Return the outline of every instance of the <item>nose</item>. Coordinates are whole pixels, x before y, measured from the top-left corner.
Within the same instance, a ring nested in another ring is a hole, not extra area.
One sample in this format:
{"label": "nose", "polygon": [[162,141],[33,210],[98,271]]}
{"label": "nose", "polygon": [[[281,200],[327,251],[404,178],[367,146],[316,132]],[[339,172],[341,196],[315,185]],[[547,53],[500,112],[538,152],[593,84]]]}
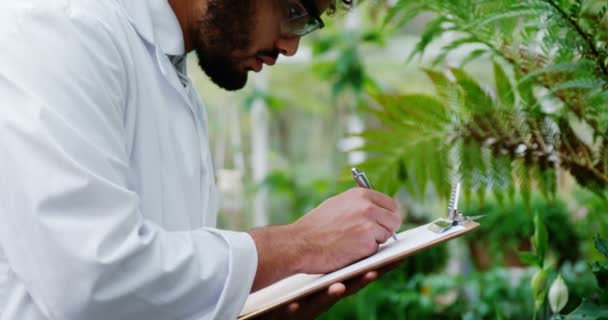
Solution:
{"label": "nose", "polygon": [[291,56],[295,55],[298,49],[300,41],[300,37],[279,37],[279,39],[275,42],[275,46],[283,56]]}

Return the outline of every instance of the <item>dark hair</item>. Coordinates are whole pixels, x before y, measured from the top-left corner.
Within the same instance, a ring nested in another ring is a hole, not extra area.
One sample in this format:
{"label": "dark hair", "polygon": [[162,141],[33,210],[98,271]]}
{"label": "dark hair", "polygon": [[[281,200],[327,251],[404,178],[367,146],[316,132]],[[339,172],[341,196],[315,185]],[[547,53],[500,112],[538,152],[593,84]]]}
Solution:
{"label": "dark hair", "polygon": [[332,0],[330,3],[330,4],[329,8],[327,12],[329,14],[334,14],[338,6],[337,2],[340,2],[340,7],[345,8],[343,9],[348,9],[352,7],[353,3],[354,0]]}

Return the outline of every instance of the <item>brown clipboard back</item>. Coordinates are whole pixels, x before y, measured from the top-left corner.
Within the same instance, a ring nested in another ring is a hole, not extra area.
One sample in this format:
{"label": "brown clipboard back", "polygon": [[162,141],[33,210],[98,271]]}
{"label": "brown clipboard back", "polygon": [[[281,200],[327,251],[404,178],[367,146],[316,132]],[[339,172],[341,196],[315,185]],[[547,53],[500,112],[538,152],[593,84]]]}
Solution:
{"label": "brown clipboard back", "polygon": [[397,261],[411,255],[472,231],[480,225],[475,222],[469,222],[464,226],[456,226],[441,234],[434,233],[428,229],[428,224],[401,232],[397,236],[397,240],[390,240],[381,246],[378,252],[372,256],[352,264],[342,269],[326,275],[311,275],[299,274],[287,278],[250,295],[238,319],[242,320],[253,319],[267,312],[327,288],[333,283],[345,281],[368,272]]}

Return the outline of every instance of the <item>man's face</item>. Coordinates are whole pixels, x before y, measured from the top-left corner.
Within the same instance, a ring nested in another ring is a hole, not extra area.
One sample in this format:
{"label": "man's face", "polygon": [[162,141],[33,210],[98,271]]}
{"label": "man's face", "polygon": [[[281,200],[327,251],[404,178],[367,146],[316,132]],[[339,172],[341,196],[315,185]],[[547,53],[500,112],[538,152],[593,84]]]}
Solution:
{"label": "man's face", "polygon": [[305,0],[208,0],[206,12],[197,22],[198,34],[194,37],[193,45],[199,59],[199,65],[215,84],[227,90],[237,90],[243,88],[246,84],[249,71],[259,72],[263,68],[263,64],[272,65],[276,62],[279,54],[290,56],[296,53],[299,44],[300,36],[284,35],[284,21],[296,10],[289,10],[288,4],[295,5]]}

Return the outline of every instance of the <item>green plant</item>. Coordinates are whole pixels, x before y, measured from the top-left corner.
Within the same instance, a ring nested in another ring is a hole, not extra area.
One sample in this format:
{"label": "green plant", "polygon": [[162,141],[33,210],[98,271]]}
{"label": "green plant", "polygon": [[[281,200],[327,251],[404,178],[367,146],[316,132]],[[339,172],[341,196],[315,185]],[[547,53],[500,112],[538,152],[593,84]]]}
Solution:
{"label": "green plant", "polygon": [[584,319],[589,320],[604,319],[608,319],[608,242],[597,235],[594,238],[595,247],[603,256],[603,261],[597,261],[591,264],[591,270],[596,283],[586,290],[590,291],[583,300],[579,307],[566,316],[566,319]]}
{"label": "green plant", "polygon": [[593,260],[599,259],[603,256],[596,249],[594,245],[593,236],[597,234],[608,235],[608,202],[605,198],[600,197],[586,189],[578,187],[572,193],[578,206],[577,211],[577,218],[578,220],[576,224],[580,234],[584,236],[584,240],[583,252],[586,259]]}
{"label": "green plant", "polygon": [[318,178],[306,181],[302,179],[296,179],[292,171],[275,170],[267,176],[259,187],[263,186],[267,188],[274,198],[282,200],[280,204],[281,210],[273,210],[273,212],[277,212],[281,214],[271,218],[271,223],[288,223],[295,220],[313,209],[326,199],[353,186],[354,182],[350,180],[346,181],[338,181],[330,179],[324,179]]}
{"label": "green plant", "polygon": [[[500,201],[506,193],[512,196],[518,185],[520,194],[527,200],[536,186],[549,198],[555,193],[557,168],[567,169],[580,184],[603,196],[608,182],[608,64],[608,31],[607,6],[600,1],[504,0],[474,1],[470,0],[428,1],[399,0],[388,12],[387,26],[398,29],[422,12],[434,12],[437,17],[427,27],[411,57],[424,53],[432,42],[449,33],[451,40],[442,44],[440,52],[431,65],[438,65],[457,50],[469,49],[460,67],[452,67],[438,71],[429,69],[427,73],[436,86],[437,96],[391,94],[371,92],[374,101],[369,110],[386,125],[386,129],[367,132],[363,136],[368,142],[363,149],[376,157],[365,163],[385,176],[384,191],[394,192],[398,186],[405,185],[418,194],[424,194],[427,182],[431,182],[444,196],[446,181],[452,172],[462,180],[467,198],[474,192],[482,199],[489,188]],[[482,84],[464,69],[469,62],[481,57],[493,60],[494,84]]]}
{"label": "green plant", "polygon": [[[426,71],[436,88],[436,95],[404,94],[371,90],[368,111],[384,124],[384,128],[366,132],[361,135],[367,142],[360,150],[368,152],[370,159],[362,166],[384,177],[383,183],[377,186],[390,194],[405,186],[412,194],[424,195],[430,184],[440,196],[447,196],[450,181],[462,180],[466,199],[469,204],[474,193],[483,205],[488,191],[492,192],[500,206],[504,206],[506,195],[513,202],[516,193],[521,195],[528,210],[531,206],[533,190],[538,189],[548,200],[556,197],[558,172],[566,171],[582,186],[603,198],[608,198],[608,7],[606,1],[560,0],[433,0],[429,1],[399,0],[389,10],[385,24],[388,29],[398,30],[422,12],[435,14],[410,57],[423,56],[432,43],[439,43],[441,48]],[[548,221],[540,213],[535,218],[534,250],[520,255],[523,260],[540,268],[534,282],[535,315],[545,319],[550,313],[545,300],[548,291],[554,316],[563,312],[568,289],[558,272],[545,262],[548,237],[560,234],[546,231]],[[494,79],[489,83],[481,81],[467,70],[469,63],[480,58],[491,63]],[[598,306],[586,300],[571,317],[594,308],[606,308],[606,301],[598,301]],[[446,63],[454,53],[466,53],[458,63]],[[604,315],[597,312],[593,316],[597,318]],[[604,269],[595,265],[600,274]]]}
{"label": "green plant", "polygon": [[[435,273],[443,270],[448,258],[448,251],[446,245],[440,245],[407,258],[403,265],[388,273],[378,280],[371,284],[361,292],[341,302],[325,314],[321,319],[418,319],[431,317],[435,309],[430,296],[429,287],[424,287],[428,280]],[[454,279],[443,278],[444,284],[453,283]]]}
{"label": "green plant", "polygon": [[597,279],[598,285],[600,292],[596,298],[596,302],[604,304],[608,304],[608,242],[597,235],[594,239],[595,246],[598,251],[603,255],[603,260],[594,262],[592,266],[592,270]]}
{"label": "green plant", "polygon": [[366,69],[361,54],[361,50],[362,44],[369,44],[382,45],[384,42],[383,33],[373,30],[360,31],[358,30],[343,30],[330,33],[316,39],[312,44],[313,53],[316,57],[321,58],[331,53],[337,55],[337,58],[329,60],[321,60],[313,65],[313,71],[320,79],[332,82],[332,95],[336,97],[347,92],[353,93],[357,97],[363,94],[366,87],[375,87],[375,82]]}
{"label": "green plant", "polygon": [[356,295],[341,302],[321,317],[322,320],[339,319],[363,319],[368,320],[381,319],[402,320],[425,319],[464,319],[468,320],[487,319],[526,319],[533,309],[532,293],[528,285],[530,278],[529,271],[515,276],[512,270],[497,268],[486,272],[476,272],[466,275],[429,274],[417,273],[408,275],[402,272],[391,272]]}
{"label": "green plant", "polygon": [[580,257],[579,243],[581,237],[576,230],[565,204],[559,200],[547,201],[539,195],[534,195],[527,208],[520,196],[516,197],[512,203],[501,205],[492,198],[483,204],[475,203],[465,208],[465,212],[470,216],[485,215],[478,230],[473,234],[466,237],[472,249],[484,249],[481,253],[473,251],[474,253],[483,254],[487,261],[477,261],[477,266],[488,268],[490,261],[494,263],[505,263],[507,259],[511,259],[510,263],[518,264],[520,261],[514,261],[517,252],[532,245],[528,239],[534,230],[534,216],[535,211],[546,225],[549,242],[547,250],[553,255],[560,264],[565,261],[576,262]]}
{"label": "green plant", "polygon": [[[529,252],[521,252],[520,256],[526,263],[540,268],[532,278],[531,286],[534,295],[535,307],[534,318],[546,319],[551,314],[553,319],[561,319],[563,314],[569,313],[566,319],[608,319],[608,265],[608,261],[595,262],[589,269],[580,267],[576,271],[567,265],[557,272],[554,272],[554,267],[546,263],[546,255],[549,241],[546,227],[537,213],[534,222],[533,250]],[[607,259],[608,255],[608,242],[595,235],[594,240],[596,249]],[[573,310],[576,304],[580,304],[577,308]],[[564,282],[562,275],[568,280]],[[572,300],[572,292],[576,294]],[[565,283],[570,282],[570,287]],[[592,274],[588,273],[590,269]]]}

